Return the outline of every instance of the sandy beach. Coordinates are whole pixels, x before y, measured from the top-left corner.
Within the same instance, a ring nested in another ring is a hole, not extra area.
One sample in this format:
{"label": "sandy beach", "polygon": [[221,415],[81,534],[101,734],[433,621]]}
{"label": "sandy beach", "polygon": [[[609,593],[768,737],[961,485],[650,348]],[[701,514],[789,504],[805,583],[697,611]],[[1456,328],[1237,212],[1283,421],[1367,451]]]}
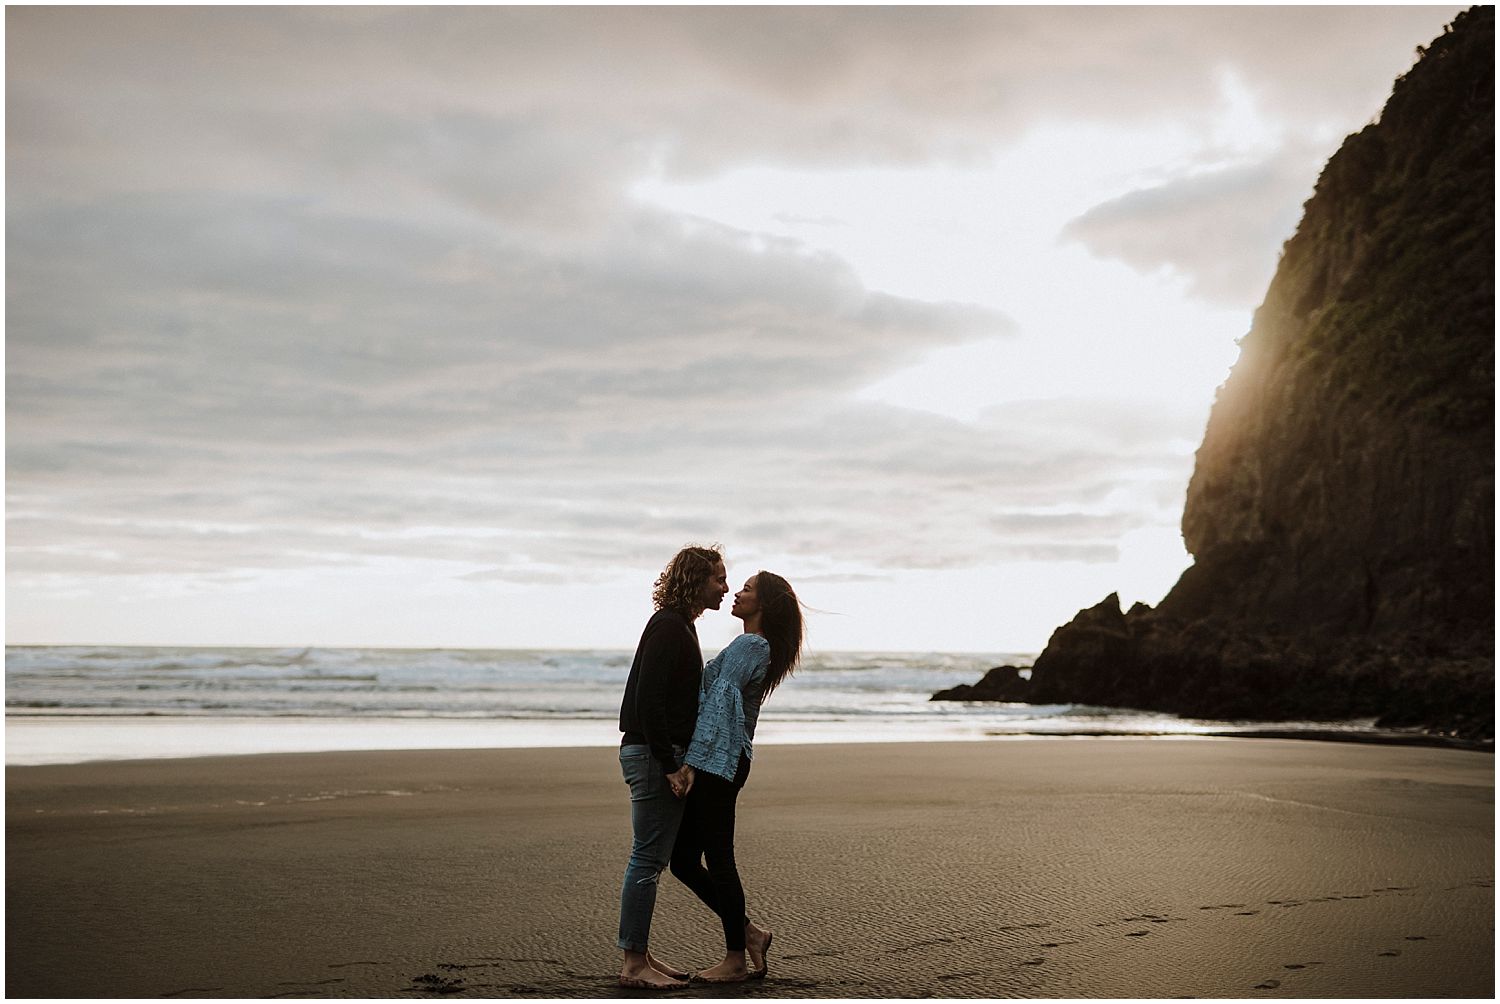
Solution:
{"label": "sandy beach", "polygon": [[[769,746],[761,750],[741,803],[739,857],[753,916],[777,932],[766,982],[673,993],[675,997],[1491,997],[1494,990],[1493,757],[1475,752],[1282,740],[1085,738],[929,744]],[[406,997],[427,995],[621,997],[613,981],[619,882],[629,842],[626,794],[612,750],[576,748],[268,755],[8,768],[6,995],[13,997]],[[652,948],[685,968],[718,960],[715,918],[669,877],[659,900]]]}

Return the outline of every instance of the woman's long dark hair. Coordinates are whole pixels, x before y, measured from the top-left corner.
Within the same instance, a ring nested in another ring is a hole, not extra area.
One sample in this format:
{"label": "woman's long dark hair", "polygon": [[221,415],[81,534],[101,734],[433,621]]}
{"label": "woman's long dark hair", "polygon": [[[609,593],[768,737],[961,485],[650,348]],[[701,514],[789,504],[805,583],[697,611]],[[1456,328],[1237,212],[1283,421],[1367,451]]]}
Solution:
{"label": "woman's long dark hair", "polygon": [[762,688],[762,699],[769,696],[780,683],[794,671],[800,658],[805,630],[801,606],[790,584],[781,576],[762,570],[756,575],[755,588],[757,601],[761,612],[761,634],[768,640],[770,651],[770,663]]}

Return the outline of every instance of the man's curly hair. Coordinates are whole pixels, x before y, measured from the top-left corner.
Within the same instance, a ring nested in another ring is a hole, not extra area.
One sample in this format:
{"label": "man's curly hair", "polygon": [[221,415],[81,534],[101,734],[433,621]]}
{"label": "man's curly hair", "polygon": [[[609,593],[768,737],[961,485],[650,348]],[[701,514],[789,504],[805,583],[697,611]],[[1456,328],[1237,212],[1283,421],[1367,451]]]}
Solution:
{"label": "man's curly hair", "polygon": [[723,553],[717,544],[706,546],[691,545],[679,550],[655,581],[652,597],[656,610],[673,609],[691,617],[699,611],[698,602],[704,583],[711,578],[716,565],[723,562]]}

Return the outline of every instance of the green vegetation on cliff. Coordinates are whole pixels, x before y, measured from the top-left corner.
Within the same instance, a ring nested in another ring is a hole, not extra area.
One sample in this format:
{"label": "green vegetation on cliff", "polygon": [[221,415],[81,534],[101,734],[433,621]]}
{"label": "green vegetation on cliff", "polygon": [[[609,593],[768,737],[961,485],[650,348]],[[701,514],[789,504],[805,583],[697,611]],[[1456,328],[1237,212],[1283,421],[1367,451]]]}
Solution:
{"label": "green vegetation on cliff", "polygon": [[1310,321],[1293,351],[1323,356],[1334,387],[1370,408],[1453,432],[1493,431],[1494,341],[1475,334],[1494,330],[1494,64],[1493,7],[1466,12],[1423,53],[1419,68],[1399,79],[1379,121],[1347,139],[1325,168],[1296,235],[1289,242],[1271,295],[1292,297],[1292,316]]}

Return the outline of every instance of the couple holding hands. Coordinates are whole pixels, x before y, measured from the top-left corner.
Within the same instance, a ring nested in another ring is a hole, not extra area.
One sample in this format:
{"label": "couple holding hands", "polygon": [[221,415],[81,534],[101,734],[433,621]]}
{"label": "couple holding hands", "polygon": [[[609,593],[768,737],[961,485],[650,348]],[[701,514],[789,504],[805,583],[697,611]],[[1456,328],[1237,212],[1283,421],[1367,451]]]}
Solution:
{"label": "couple holding hands", "polygon": [[[735,802],[750,770],[756,725],[761,704],[797,665],[805,632],[800,604],[786,579],[764,570],[752,576],[735,596],[730,613],[744,622],[744,631],[705,666],[693,622],[707,609],[718,610],[729,590],[723,556],[717,547],[689,546],[673,557],[654,584],[655,613],[645,627],[628,677],[620,714],[622,772],[630,790],[634,842],[623,882],[618,946],[625,953],[619,985],[642,990],[669,990],[687,986],[686,980],[725,984],[764,977],[773,933],[749,921],[734,855]],[[659,878],[666,868],[716,913],[722,922],[726,953],[719,964],[694,975],[665,964],[650,953],[648,943]]]}

